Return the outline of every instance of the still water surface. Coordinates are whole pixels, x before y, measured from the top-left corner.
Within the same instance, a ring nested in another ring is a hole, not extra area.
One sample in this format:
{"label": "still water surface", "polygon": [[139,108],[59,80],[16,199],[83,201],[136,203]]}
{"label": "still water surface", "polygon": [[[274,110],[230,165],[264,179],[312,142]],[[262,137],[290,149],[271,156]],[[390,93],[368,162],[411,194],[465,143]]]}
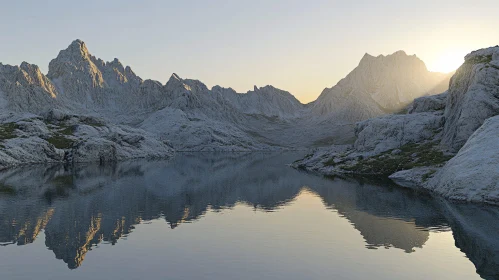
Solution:
{"label": "still water surface", "polygon": [[499,274],[499,209],[492,207],[451,203],[447,201],[380,183],[362,180],[328,179],[292,169],[285,165],[300,157],[297,153],[274,154],[252,153],[200,153],[196,154],[180,154],[172,161],[138,161],[105,166],[85,165],[69,168],[60,166],[23,168],[0,172],[0,245],[0,279],[310,279],[496,279]]}

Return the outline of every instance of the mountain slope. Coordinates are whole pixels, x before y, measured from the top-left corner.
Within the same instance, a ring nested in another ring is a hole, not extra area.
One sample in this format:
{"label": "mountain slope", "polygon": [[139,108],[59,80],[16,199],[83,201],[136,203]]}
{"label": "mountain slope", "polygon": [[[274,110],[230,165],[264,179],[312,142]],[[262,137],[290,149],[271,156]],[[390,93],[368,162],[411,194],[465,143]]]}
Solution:
{"label": "mountain slope", "polygon": [[313,102],[311,110],[317,115],[332,115],[337,119],[353,122],[388,113],[397,111],[405,107],[416,98],[425,95],[442,93],[446,88],[451,75],[429,72],[423,62],[415,56],[408,56],[404,51],[399,51],[391,55],[374,57],[368,54],[363,57],[358,66],[335,86],[324,90],[317,100]]}

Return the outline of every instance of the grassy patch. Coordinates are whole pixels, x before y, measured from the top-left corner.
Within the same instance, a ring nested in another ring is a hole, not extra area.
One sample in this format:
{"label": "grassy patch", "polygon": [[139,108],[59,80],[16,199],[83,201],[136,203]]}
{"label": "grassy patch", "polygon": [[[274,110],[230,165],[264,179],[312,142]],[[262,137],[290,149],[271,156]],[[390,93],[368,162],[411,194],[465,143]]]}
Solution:
{"label": "grassy patch", "polygon": [[452,79],[454,83],[458,84],[462,82],[462,81],[466,79],[463,79],[464,75],[470,73],[470,72],[474,65],[482,63],[487,64],[491,62],[492,60],[492,55],[487,55],[489,56],[476,56],[465,61],[463,65],[458,69]]}
{"label": "grassy patch", "polygon": [[[338,164],[341,164],[345,162],[345,160],[338,160],[339,158],[343,158],[347,156],[348,153],[343,153],[338,156],[339,157],[334,157],[330,159],[325,162],[324,163],[325,166],[334,166]],[[336,159],[336,163],[335,161]]]}
{"label": "grassy patch", "polygon": [[74,143],[74,141],[65,137],[62,135],[57,134],[47,139],[47,141],[55,147],[59,149],[67,149],[71,148]]}
{"label": "grassy patch", "polygon": [[0,125],[0,140],[3,140],[15,138],[18,136],[15,134],[15,130],[18,129],[19,126],[15,123],[6,123]]}
{"label": "grassy patch", "polygon": [[401,152],[395,155],[391,154],[392,150],[388,151],[376,156],[364,159],[359,159],[356,164],[341,167],[343,170],[355,173],[364,174],[379,174],[388,175],[401,170],[406,170],[418,167],[440,165],[448,161],[452,157],[435,148],[433,143],[417,144],[412,143],[400,147]]}
{"label": "grassy patch", "polygon": [[61,130],[57,131],[60,133],[64,135],[73,135],[75,131],[75,127],[73,126],[61,126]]}
{"label": "grassy patch", "polygon": [[472,58],[467,60],[463,63],[468,64],[469,64],[473,65],[481,63],[490,63],[492,60],[492,55],[487,55],[489,56],[476,56]]}
{"label": "grassy patch", "polygon": [[0,184],[0,194],[14,195],[16,194],[16,190],[13,187],[2,184]]}
{"label": "grassy patch", "polygon": [[430,170],[430,171],[422,176],[422,178],[423,182],[427,182],[433,175],[434,174],[436,173],[436,170]]}
{"label": "grassy patch", "polygon": [[325,162],[324,163],[325,166],[334,166],[338,163],[335,162],[335,158],[332,158],[330,159]]}

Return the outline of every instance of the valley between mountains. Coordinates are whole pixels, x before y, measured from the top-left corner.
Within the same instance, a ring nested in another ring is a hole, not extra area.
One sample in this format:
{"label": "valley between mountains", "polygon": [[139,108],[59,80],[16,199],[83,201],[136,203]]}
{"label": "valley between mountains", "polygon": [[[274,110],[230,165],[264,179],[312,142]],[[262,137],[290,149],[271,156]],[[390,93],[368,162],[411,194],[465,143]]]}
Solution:
{"label": "valley between mountains", "polygon": [[45,163],[113,162],[139,158],[171,158],[175,151],[266,151],[308,149],[313,151],[305,158],[293,163],[293,167],[329,175],[344,176],[351,174],[389,176],[402,186],[429,190],[453,199],[497,204],[499,200],[497,141],[499,129],[499,73],[499,46],[471,52],[456,73],[447,74],[430,72],[419,58],[401,51],[385,56],[364,55],[356,68],[334,86],[323,90],[318,99],[305,105],[288,92],[268,85],[243,93],[219,86],[209,88],[202,82],[172,74],[166,84],[141,78],[117,59],[107,62],[93,55],[82,40],[75,40],[50,62],[47,74],[42,73],[38,66],[24,62],[17,66],[0,64],[0,169],[26,164]]}

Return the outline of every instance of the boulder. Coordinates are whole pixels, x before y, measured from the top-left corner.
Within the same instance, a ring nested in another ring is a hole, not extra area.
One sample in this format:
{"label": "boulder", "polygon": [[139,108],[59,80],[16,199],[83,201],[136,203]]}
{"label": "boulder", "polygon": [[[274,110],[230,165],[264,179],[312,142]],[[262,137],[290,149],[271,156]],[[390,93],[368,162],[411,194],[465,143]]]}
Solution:
{"label": "boulder", "polygon": [[430,112],[443,110],[445,109],[446,101],[448,94],[449,93],[445,92],[437,95],[426,96],[415,99],[413,103],[409,106],[408,113],[411,114],[425,112]]}
{"label": "boulder", "polygon": [[446,165],[427,183],[426,188],[444,196],[452,199],[476,202],[484,202],[492,204],[499,204],[499,152],[499,115],[487,120],[469,139],[454,158],[448,161]]}
{"label": "boulder", "polygon": [[444,123],[444,119],[441,112],[423,112],[423,113],[400,115],[392,115],[371,119],[357,123],[356,130],[357,139],[354,145],[355,150],[359,152],[375,155],[392,149],[396,149],[409,143],[417,143],[435,139],[438,135]]}

